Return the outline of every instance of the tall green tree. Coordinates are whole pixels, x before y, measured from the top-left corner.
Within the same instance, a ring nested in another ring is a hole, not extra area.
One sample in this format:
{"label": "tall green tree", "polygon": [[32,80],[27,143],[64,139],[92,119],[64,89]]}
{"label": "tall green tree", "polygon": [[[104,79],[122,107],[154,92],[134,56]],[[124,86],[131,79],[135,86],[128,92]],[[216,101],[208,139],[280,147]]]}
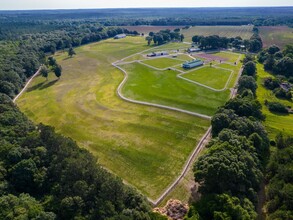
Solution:
{"label": "tall green tree", "polygon": [[73,57],[71,56],[76,55],[76,53],[72,47],[70,47],[68,51],[68,56]]}
{"label": "tall green tree", "polygon": [[180,41],[183,42],[184,38],[185,38],[183,34],[181,34],[180,37]]}
{"label": "tall green tree", "polygon": [[243,70],[243,74],[246,75],[251,76],[255,76],[256,72],[256,66],[255,62],[251,61],[248,61],[244,66]]}
{"label": "tall green tree", "polygon": [[150,45],[153,38],[150,36],[148,36],[144,39],[146,39],[148,46]]}
{"label": "tall green tree", "polygon": [[54,66],[53,70],[57,78],[58,76],[59,80],[62,74],[62,66],[58,64]]}
{"label": "tall green tree", "polygon": [[238,83],[238,93],[241,94],[244,90],[248,89],[252,91],[254,95],[256,93],[257,85],[256,81],[255,80],[252,76],[241,76]]}
{"label": "tall green tree", "polygon": [[48,68],[44,65],[43,65],[40,70],[40,75],[41,73],[42,77],[46,78],[46,80],[48,80],[48,76],[49,72]]}

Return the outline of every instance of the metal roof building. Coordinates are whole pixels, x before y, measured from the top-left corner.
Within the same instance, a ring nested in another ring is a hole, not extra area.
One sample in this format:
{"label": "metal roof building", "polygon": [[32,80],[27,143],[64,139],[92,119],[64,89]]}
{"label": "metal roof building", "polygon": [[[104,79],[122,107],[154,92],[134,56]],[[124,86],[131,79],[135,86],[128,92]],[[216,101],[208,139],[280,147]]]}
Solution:
{"label": "metal roof building", "polygon": [[202,61],[198,59],[194,59],[196,60],[189,61],[182,64],[182,67],[186,69],[189,69],[203,65],[203,61]]}

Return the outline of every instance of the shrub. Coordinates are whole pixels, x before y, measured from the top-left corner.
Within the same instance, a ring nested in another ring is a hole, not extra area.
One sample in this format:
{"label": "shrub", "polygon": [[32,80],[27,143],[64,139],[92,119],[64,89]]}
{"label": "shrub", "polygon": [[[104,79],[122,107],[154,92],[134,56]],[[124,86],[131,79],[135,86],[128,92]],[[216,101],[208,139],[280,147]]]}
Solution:
{"label": "shrub", "polygon": [[268,108],[271,112],[284,113],[288,113],[288,110],[286,106],[278,102],[268,102],[268,105],[267,103]]}

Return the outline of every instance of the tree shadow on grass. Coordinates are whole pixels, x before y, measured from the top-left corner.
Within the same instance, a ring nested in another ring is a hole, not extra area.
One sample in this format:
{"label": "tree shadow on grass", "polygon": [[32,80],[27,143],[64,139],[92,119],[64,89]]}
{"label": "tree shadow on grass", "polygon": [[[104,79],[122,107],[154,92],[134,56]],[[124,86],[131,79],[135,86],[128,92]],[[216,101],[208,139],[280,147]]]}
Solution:
{"label": "tree shadow on grass", "polygon": [[56,79],[40,87],[39,90],[42,90],[52,86],[60,79]]}
{"label": "tree shadow on grass", "polygon": [[283,113],[275,111],[269,110],[272,114],[279,116],[288,116],[289,114],[289,112],[285,113]]}
{"label": "tree shadow on grass", "polygon": [[27,89],[27,92],[29,92],[33,91],[37,89],[39,89],[43,86],[45,82],[42,82],[38,84],[31,87]]}
{"label": "tree shadow on grass", "polygon": [[62,60],[64,61],[72,58],[74,57],[67,57]]}
{"label": "tree shadow on grass", "polygon": [[42,90],[54,85],[58,80],[59,79],[55,79],[55,80],[49,82],[47,81],[42,82],[27,89],[27,92],[31,92],[38,89],[38,90]]}

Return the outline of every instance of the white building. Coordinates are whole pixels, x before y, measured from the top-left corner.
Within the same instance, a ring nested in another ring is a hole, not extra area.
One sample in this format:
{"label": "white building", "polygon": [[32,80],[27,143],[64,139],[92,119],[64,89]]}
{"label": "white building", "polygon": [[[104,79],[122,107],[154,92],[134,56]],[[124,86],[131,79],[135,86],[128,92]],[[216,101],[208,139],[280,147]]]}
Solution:
{"label": "white building", "polygon": [[126,38],[126,34],[119,34],[115,36],[114,39],[117,39]]}

